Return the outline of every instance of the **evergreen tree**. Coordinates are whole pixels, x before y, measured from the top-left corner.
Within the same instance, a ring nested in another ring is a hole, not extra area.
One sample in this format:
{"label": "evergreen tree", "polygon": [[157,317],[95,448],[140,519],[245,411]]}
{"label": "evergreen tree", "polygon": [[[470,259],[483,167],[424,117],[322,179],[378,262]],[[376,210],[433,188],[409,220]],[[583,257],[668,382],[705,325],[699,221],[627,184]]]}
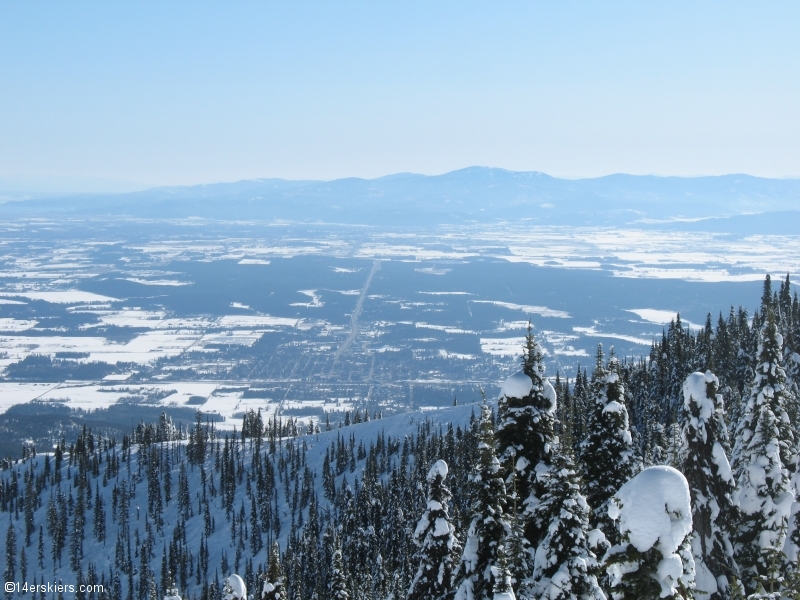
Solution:
{"label": "evergreen tree", "polygon": [[498,565],[498,551],[503,541],[510,531],[510,526],[505,511],[506,490],[500,471],[500,465],[494,450],[495,439],[491,411],[485,403],[481,406],[481,414],[477,438],[478,458],[472,477],[474,499],[472,507],[473,513],[456,580],[458,584],[455,600],[491,600],[495,586],[493,571]]}
{"label": "evergreen tree", "polygon": [[529,517],[537,504],[543,489],[542,482],[550,466],[552,449],[556,440],[555,431],[556,393],[553,387],[544,377],[544,367],[542,363],[542,350],[534,336],[529,322],[522,360],[522,372],[511,376],[503,385],[498,403],[497,454],[505,475],[507,492],[511,494],[507,504],[517,504],[526,516],[524,520],[524,534],[530,545],[536,545],[543,535],[542,531],[536,527],[535,520]]}
{"label": "evergreen tree", "polygon": [[195,425],[189,439],[189,443],[187,447],[187,453],[189,461],[194,464],[200,464],[205,460],[207,443],[206,436],[206,429],[203,425],[202,418],[202,412],[198,409],[195,414]]}
{"label": "evergreen tree", "polygon": [[512,585],[512,578],[510,574],[509,563],[507,556],[507,552],[504,546],[498,547],[498,565],[493,570],[495,583],[494,583],[492,600],[516,600]]}
{"label": "evergreen tree", "polygon": [[689,484],[693,510],[692,518],[693,530],[691,543],[695,564],[697,586],[712,600],[722,600],[730,597],[732,593],[740,593],[738,567],[733,558],[733,549],[730,536],[732,524],[736,521],[738,511],[733,499],[735,485],[727,457],[728,441],[722,396],[717,393],[719,379],[707,370],[705,374],[697,372],[689,375],[683,387],[685,418],[684,435],[685,441],[681,454],[684,474]]}
{"label": "evergreen tree", "polygon": [[334,534],[333,541],[333,550],[330,581],[330,598],[333,600],[349,600],[351,596],[348,583],[342,556],[342,550],[338,535]]}
{"label": "evergreen tree", "polygon": [[586,487],[586,499],[593,510],[592,526],[602,530],[612,544],[616,543],[615,526],[608,517],[608,504],[612,496],[633,474],[633,444],[628,421],[628,414],[624,402],[624,386],[617,370],[618,364],[616,360],[610,360],[607,369],[603,364],[602,344],[598,344],[595,368],[590,386],[589,403],[590,410],[587,419],[587,436],[580,446],[580,462]]}
{"label": "evergreen tree", "polygon": [[754,592],[762,579],[767,576],[774,560],[773,553],[783,551],[793,496],[790,486],[789,466],[795,463],[795,448],[793,432],[785,409],[788,393],[783,365],[780,336],[771,310],[767,310],[757,354],[754,378],[742,418],[737,428],[733,459],[733,463],[737,484],[735,495],[741,510],[741,518],[735,540],[735,556],[741,570],[743,582],[748,593]]}
{"label": "evergreen tree", "polygon": [[267,570],[262,587],[260,600],[287,600],[287,595],[285,583],[285,577],[280,559],[280,550],[276,541],[270,551]]}
{"label": "evergreen tree", "polygon": [[149,574],[148,587],[148,594],[147,596],[148,600],[159,600],[160,595],[159,594],[154,574],[152,572]]}
{"label": "evergreen tree", "polygon": [[530,591],[530,597],[545,600],[567,600],[573,598],[588,600],[605,600],[605,596],[598,583],[597,576],[600,571],[599,562],[593,550],[600,545],[604,552],[605,539],[598,530],[589,531],[589,506],[580,491],[580,481],[569,452],[565,450],[555,453],[555,459],[540,506],[540,515],[547,518],[547,533],[536,549],[533,574],[526,586]]}
{"label": "evergreen tree", "polygon": [[680,472],[669,466],[654,466],[644,470],[622,486],[609,503],[609,513],[617,525],[619,543],[610,547],[604,558],[612,599],[617,600],[636,600],[658,598],[673,600],[689,600],[693,598],[694,582],[694,564],[690,540],[692,526],[690,494],[686,480]]}
{"label": "evergreen tree", "polygon": [[44,546],[43,525],[39,526],[38,548],[37,557],[38,561],[38,565],[40,569],[44,569],[44,565],[45,551]]}
{"label": "evergreen tree", "polygon": [[[15,527],[10,517],[8,527],[6,538],[6,567],[4,572],[5,582],[14,582],[16,577],[16,560],[17,556],[16,539],[16,534]],[[13,593],[6,589],[6,597],[10,599],[13,597]]]}
{"label": "evergreen tree", "polygon": [[20,551],[20,561],[19,565],[20,569],[20,577],[23,582],[27,581],[27,556],[24,544],[22,545]]}
{"label": "evergreen tree", "polygon": [[94,534],[96,539],[101,542],[105,543],[106,531],[105,513],[103,497],[100,494],[99,487],[97,485],[96,490],[94,506]]}
{"label": "evergreen tree", "polygon": [[444,600],[451,592],[451,584],[456,565],[456,561],[461,549],[449,517],[448,506],[450,499],[450,492],[444,482],[448,472],[448,467],[444,460],[437,460],[430,468],[427,478],[429,489],[427,505],[414,533],[414,541],[418,548],[419,566],[408,593],[407,600]]}
{"label": "evergreen tree", "polygon": [[167,580],[165,584],[166,591],[163,597],[163,600],[182,600],[172,573],[168,571],[168,576]]}

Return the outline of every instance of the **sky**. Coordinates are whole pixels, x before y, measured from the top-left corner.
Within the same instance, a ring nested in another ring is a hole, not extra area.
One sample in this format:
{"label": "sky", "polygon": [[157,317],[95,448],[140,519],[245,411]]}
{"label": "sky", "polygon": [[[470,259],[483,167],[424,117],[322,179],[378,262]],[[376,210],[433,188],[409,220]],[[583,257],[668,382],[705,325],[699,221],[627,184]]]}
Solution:
{"label": "sky", "polygon": [[370,178],[400,172],[436,174],[474,165],[543,172],[560,177],[591,177],[619,173],[691,176],[742,173],[768,177],[800,177],[800,2],[511,2],[188,2],[0,2],[0,189],[115,191],[158,185],[183,185],[256,178],[329,179],[354,176]]}

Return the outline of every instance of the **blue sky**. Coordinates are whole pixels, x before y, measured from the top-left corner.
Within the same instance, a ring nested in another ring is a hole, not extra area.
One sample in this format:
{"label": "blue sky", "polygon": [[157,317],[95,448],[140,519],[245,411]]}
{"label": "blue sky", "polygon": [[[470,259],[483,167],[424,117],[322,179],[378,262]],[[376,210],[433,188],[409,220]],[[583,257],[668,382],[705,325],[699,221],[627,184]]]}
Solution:
{"label": "blue sky", "polygon": [[473,165],[543,171],[556,176],[585,177],[617,172],[691,175],[741,172],[770,177],[800,177],[800,2],[144,2],[0,2],[0,182],[8,186],[106,186],[188,184],[260,177],[308,178],[369,177],[404,171],[434,174]]}

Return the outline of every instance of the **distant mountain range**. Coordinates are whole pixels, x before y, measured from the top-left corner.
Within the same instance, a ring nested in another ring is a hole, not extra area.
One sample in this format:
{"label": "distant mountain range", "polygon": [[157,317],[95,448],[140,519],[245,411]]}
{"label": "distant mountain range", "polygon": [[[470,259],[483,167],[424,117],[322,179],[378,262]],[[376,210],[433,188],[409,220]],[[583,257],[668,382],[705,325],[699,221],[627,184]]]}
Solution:
{"label": "distant mountain range", "polygon": [[[435,176],[402,173],[374,179],[345,178],[332,181],[295,181],[267,179],[181,187],[162,187],[122,194],[83,194],[12,201],[0,205],[0,214],[5,218],[53,215],[76,217],[125,216],[144,218],[169,219],[193,217],[232,220],[284,220],[311,223],[363,224],[384,227],[410,227],[492,220],[530,220],[532,225],[554,225],[651,226],[728,231],[752,226],[764,232],[795,233],[800,219],[800,179],[767,179],[744,175],[732,175],[694,178],[618,175],[576,180],[558,179],[539,172],[514,172],[496,168],[472,167]],[[775,213],[754,218],[751,213]]]}

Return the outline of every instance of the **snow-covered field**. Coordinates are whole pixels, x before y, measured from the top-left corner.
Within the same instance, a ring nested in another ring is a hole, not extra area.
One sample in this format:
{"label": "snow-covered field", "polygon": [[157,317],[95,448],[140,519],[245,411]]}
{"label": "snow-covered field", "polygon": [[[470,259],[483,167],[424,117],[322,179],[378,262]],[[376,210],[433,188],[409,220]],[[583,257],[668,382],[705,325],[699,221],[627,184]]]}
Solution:
{"label": "snow-covered field", "polygon": [[267,416],[277,413],[290,414],[293,410],[312,414],[301,417],[304,422],[319,422],[323,411],[335,413],[352,410],[363,399],[355,397],[351,398],[298,399],[267,397],[243,397],[249,388],[245,385],[234,388],[231,382],[210,381],[196,382],[128,383],[124,381],[108,379],[101,383],[74,382],[56,383],[32,383],[0,382],[0,411],[4,412],[12,406],[33,401],[62,404],[74,408],[89,411],[108,408],[121,400],[136,398],[138,404],[157,407],[187,407],[224,418],[215,425],[218,429],[231,430],[235,427],[240,428],[243,414],[248,410],[260,411]]}
{"label": "snow-covered field", "polygon": [[[69,390],[85,406],[106,406],[114,394],[89,392],[90,387],[130,381],[135,370],[153,385],[178,385],[199,378],[226,380],[248,377],[279,382],[284,387],[269,402],[298,402],[315,411],[326,396],[322,383],[335,382],[384,387],[375,397],[397,399],[398,381],[433,386],[455,381],[472,381],[495,387],[519,358],[529,318],[542,345],[551,372],[571,373],[593,355],[596,344],[613,345],[621,356],[640,356],[679,312],[683,326],[697,329],[708,311],[727,310],[706,290],[703,298],[679,285],[757,286],[766,269],[776,275],[800,270],[800,236],[775,235],[740,237],[726,234],[637,228],[541,226],[526,222],[472,223],[420,231],[390,232],[369,228],[304,230],[293,225],[238,223],[226,230],[224,224],[175,223],[169,233],[150,233],[149,225],[131,221],[131,240],[120,234],[117,226],[76,235],[69,224],[50,219],[7,224],[0,245],[0,378],[9,366],[37,353],[79,362],[125,363],[103,381],[85,382],[87,390]],[[209,395],[205,409],[229,416],[251,403],[230,392]],[[17,380],[0,401],[3,408],[38,397],[36,385]],[[401,400],[414,406],[433,405],[456,392],[444,391],[438,400],[416,396],[407,384]],[[352,315],[359,300],[358,333],[341,357],[337,354],[353,330]],[[49,227],[46,238],[28,238],[28,232],[40,227]],[[366,287],[367,275],[377,259],[384,265]],[[310,387],[294,396],[294,383],[307,382]]]}

